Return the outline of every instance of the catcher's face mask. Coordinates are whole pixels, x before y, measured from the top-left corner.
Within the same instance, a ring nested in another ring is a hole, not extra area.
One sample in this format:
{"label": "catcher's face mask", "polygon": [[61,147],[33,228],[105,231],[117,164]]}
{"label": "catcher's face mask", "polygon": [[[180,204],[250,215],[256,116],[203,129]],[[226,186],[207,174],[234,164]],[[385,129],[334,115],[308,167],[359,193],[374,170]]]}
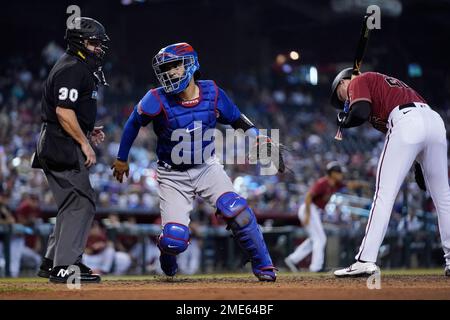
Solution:
{"label": "catcher's face mask", "polygon": [[157,55],[153,58],[153,68],[157,78],[166,93],[175,94],[184,91],[193,77],[195,72],[199,70],[199,66],[197,54],[189,44],[185,43],[171,45],[160,50]]}

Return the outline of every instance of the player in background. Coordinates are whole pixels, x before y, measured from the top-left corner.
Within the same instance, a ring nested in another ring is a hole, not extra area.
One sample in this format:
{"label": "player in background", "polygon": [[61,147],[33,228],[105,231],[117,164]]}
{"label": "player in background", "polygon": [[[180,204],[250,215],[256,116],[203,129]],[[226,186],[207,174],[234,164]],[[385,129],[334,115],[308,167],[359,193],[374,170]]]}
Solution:
{"label": "player in background", "polygon": [[448,180],[447,145],[445,124],[438,113],[432,110],[425,100],[414,90],[398,79],[375,72],[362,73],[351,80],[352,69],[348,68],[341,71],[333,81],[331,103],[337,108],[341,108],[347,100],[350,108],[348,113],[340,112],[337,117],[338,125],[344,128],[359,126],[368,121],[377,129],[386,133],[385,144],[378,163],[375,192],[364,239],[355,258],[356,262],[347,268],[335,271],[335,276],[339,277],[372,274],[380,270],[376,264],[378,252],[386,232],[395,199],[404,180],[414,161],[420,164],[426,187],[430,193],[437,211],[439,227],[446,265],[445,274],[450,277],[450,190]]}
{"label": "player in background", "polygon": [[[234,191],[232,183],[214,153],[213,140],[207,141],[203,140],[199,149],[193,143],[188,143],[182,153],[192,160],[199,156],[202,161],[184,161],[177,163],[172,155],[172,151],[179,142],[171,140],[172,134],[177,129],[191,136],[202,133],[209,129],[215,128],[217,122],[230,125],[235,129],[241,129],[258,139],[268,139],[258,135],[259,131],[239,110],[222,89],[210,80],[198,80],[200,67],[197,54],[188,43],[178,43],[162,48],[153,59],[153,67],[161,87],[149,91],[135,107],[124,128],[117,158],[112,166],[114,176],[122,183],[124,173],[128,177],[129,169],[127,162],[129,151],[141,127],[153,122],[153,128],[157,138],[157,154],[158,158],[157,179],[159,184],[160,206],[163,229],[157,244],[161,252],[160,258],[161,268],[167,276],[174,276],[178,269],[176,256],[187,249],[190,236],[189,232],[190,214],[195,196],[200,196],[217,209],[217,214],[226,220],[228,227],[250,259],[254,275],[261,281],[276,281],[275,269],[253,212],[246,200]],[[211,151],[205,155],[207,148]]]}
{"label": "player in background", "polygon": [[318,179],[307,193],[304,202],[300,207],[298,212],[298,216],[309,237],[299,245],[293,253],[286,257],[284,261],[292,272],[299,272],[297,265],[312,252],[312,259],[309,267],[309,271],[314,272],[319,272],[324,271],[323,265],[327,238],[322,223],[321,216],[325,207],[333,194],[344,188],[352,189],[367,186],[366,182],[350,181],[344,182],[344,170],[338,162],[332,161],[326,165],[326,175]]}

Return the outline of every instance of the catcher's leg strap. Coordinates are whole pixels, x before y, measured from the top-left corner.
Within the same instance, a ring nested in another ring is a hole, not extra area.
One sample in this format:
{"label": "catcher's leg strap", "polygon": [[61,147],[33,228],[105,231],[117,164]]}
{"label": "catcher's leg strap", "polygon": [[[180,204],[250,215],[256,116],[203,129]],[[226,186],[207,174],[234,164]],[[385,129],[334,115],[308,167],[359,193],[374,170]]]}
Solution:
{"label": "catcher's leg strap", "polygon": [[158,246],[162,252],[168,254],[172,255],[176,255],[186,250],[189,244],[190,235],[188,227],[184,225],[175,223],[167,223],[164,227],[162,232],[159,237],[158,242]]}
{"label": "catcher's leg strap", "polygon": [[261,231],[257,224],[256,217],[244,198],[233,192],[228,192],[219,197],[216,204],[217,210],[217,214],[220,214],[226,221],[234,236],[238,241],[242,249],[246,252],[250,259],[252,264],[253,272],[258,276],[259,273],[266,271],[273,271],[274,269],[272,262]]}

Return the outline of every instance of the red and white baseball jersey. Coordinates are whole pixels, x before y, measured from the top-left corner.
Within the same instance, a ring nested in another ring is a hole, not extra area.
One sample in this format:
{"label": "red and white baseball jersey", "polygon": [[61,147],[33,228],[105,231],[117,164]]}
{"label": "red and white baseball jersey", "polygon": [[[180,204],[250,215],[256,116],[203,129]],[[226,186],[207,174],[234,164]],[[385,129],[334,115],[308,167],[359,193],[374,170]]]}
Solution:
{"label": "red and white baseball jersey", "polygon": [[348,86],[348,94],[350,102],[350,108],[355,102],[362,101],[367,101],[371,103],[372,109],[369,121],[375,128],[383,132],[387,131],[386,125],[389,115],[394,108],[398,106],[414,102],[419,102],[426,103],[426,101],[414,90],[401,81],[393,77],[375,72],[366,72],[353,79]]}
{"label": "red and white baseball jersey", "polygon": [[346,185],[342,183],[338,183],[334,186],[331,186],[328,181],[328,179],[325,175],[317,180],[309,191],[312,197],[312,201],[315,205],[321,209],[324,209],[329,200],[333,194],[345,186]]}

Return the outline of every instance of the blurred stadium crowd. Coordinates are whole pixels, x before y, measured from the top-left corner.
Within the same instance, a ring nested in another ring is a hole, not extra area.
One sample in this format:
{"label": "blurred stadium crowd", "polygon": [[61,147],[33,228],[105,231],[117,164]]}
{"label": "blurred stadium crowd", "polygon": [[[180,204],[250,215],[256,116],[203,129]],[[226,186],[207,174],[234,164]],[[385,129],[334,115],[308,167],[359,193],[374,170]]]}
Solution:
{"label": "blurred stadium crowd", "polygon": [[[329,105],[326,93],[329,87],[290,84],[274,67],[271,71],[274,82],[267,86],[253,73],[236,74],[235,85],[225,89],[244,113],[260,128],[280,128],[280,141],[292,150],[286,154],[286,163],[292,172],[279,176],[258,176],[253,165],[227,165],[226,168],[238,192],[247,198],[257,213],[260,223],[267,227],[288,225],[299,226],[297,211],[305,194],[315,179],[323,175],[326,162],[337,160],[346,167],[348,179],[366,181],[374,185],[378,157],[383,143],[383,135],[368,126],[345,131],[344,142],[336,142],[333,138],[336,131],[335,112]],[[158,193],[155,166],[155,139],[150,126],[141,130],[130,154],[131,177],[122,185],[113,179],[110,166],[117,153],[123,125],[135,104],[155,83],[153,75],[149,75],[148,84],[140,87],[127,75],[107,74],[108,86],[100,92],[97,124],[105,126],[106,140],[96,150],[98,163],[91,171],[91,181],[97,193],[97,208],[100,216],[92,228],[85,256],[86,264],[96,266],[101,273],[158,272],[158,253],[152,234],[158,234]],[[53,63],[64,50],[54,44],[49,44],[43,51],[42,64],[30,66],[25,59],[12,59],[0,74],[0,221],[2,225],[18,224],[24,227],[10,240],[11,276],[20,275],[20,262],[36,267],[39,263],[44,238],[32,234],[39,225],[51,222],[56,208],[42,171],[30,169],[30,161],[40,130],[40,111],[41,87]],[[434,209],[428,195],[422,194],[410,176],[403,192],[399,195],[389,230],[394,234],[395,241],[383,247],[391,253],[396,249],[399,253],[388,262],[393,266],[408,266],[412,260],[402,258],[407,250],[414,250],[413,241],[419,249],[426,249],[429,255],[436,240],[436,227]],[[363,234],[373,189],[355,190],[353,195],[362,200],[356,206],[364,211],[354,211],[345,197],[331,203],[324,218],[331,230],[344,231],[339,239],[348,252],[342,251],[340,259],[351,259]],[[222,225],[215,218],[212,209],[200,202],[193,215],[193,243],[182,257],[187,262],[180,262],[181,271],[188,274],[205,271],[202,258],[206,249],[203,241],[204,227]],[[116,232],[136,228],[142,222],[155,226],[142,238],[139,232]],[[446,122],[450,120],[449,109],[439,109]],[[279,254],[274,254],[281,268],[283,255],[287,253],[281,250]],[[275,239],[270,245],[274,250],[283,244]],[[140,259],[145,251],[145,269],[141,268]],[[419,259],[421,263],[440,263],[430,259]],[[408,196],[408,210],[403,205],[403,196]],[[293,243],[299,242],[300,238],[294,238]]]}

